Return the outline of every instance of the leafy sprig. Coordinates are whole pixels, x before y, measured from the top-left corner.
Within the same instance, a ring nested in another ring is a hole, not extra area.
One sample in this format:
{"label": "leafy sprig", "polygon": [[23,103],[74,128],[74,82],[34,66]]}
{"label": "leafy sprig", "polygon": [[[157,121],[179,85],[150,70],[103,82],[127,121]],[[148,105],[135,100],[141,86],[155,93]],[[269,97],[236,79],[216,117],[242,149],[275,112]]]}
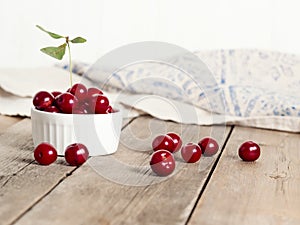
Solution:
{"label": "leafy sprig", "polygon": [[70,83],[72,87],[72,63],[70,47],[70,42],[73,43],[83,43],[87,40],[81,37],[77,37],[73,39],[71,39],[70,41],[69,36],[63,36],[46,30],[40,26],[38,25],[35,26],[38,28],[52,37],[52,38],[57,39],[65,39],[65,43],[57,47],[47,47],[40,49],[42,52],[46,54],[59,60],[61,60],[65,54],[66,48],[67,47],[68,48],[69,60],[69,65],[70,79]]}

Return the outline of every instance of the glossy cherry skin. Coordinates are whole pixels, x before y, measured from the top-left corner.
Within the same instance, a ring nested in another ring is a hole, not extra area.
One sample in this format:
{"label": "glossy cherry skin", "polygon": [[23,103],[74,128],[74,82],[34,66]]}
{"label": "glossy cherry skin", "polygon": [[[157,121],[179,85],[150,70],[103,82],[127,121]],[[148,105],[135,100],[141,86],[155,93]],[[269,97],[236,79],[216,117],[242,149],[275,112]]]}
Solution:
{"label": "glossy cherry skin", "polygon": [[173,141],[174,145],[174,149],[173,152],[177,152],[182,146],[182,141],[179,135],[173,132],[170,132],[166,134],[171,137]]}
{"label": "glossy cherry skin", "polygon": [[[103,95],[103,93],[100,89],[93,87],[89,88],[88,87],[87,95],[85,101],[86,102],[88,102],[90,104],[94,101],[96,100],[92,100],[94,95]],[[92,109],[92,110],[94,114],[94,109]]]}
{"label": "glossy cherry skin", "polygon": [[257,160],[260,156],[260,149],[259,145],[252,141],[246,141],[248,142],[244,142],[239,148],[238,153],[240,158],[245,161],[253,161]]}
{"label": "glossy cherry skin", "polygon": [[33,98],[33,104],[37,109],[42,110],[43,110],[49,106],[51,106],[53,104],[54,100],[54,98],[52,94],[46,91],[41,91],[37,93],[36,93],[34,97]]}
{"label": "glossy cherry skin", "polygon": [[182,158],[183,158],[185,162],[190,163],[194,163],[200,160],[202,154],[201,147],[200,149],[199,145],[192,143],[188,143],[182,147],[181,152]]}
{"label": "glossy cherry skin", "polygon": [[65,151],[65,159],[69,165],[70,164],[72,166],[79,166],[86,162],[86,161],[89,156],[89,152],[87,148],[84,144],[79,143],[75,143],[68,146],[67,147]]}
{"label": "glossy cherry skin", "polygon": [[86,87],[82,84],[80,83],[76,83],[78,84],[74,84],[71,88],[69,92],[75,96],[76,96],[79,101],[84,101],[86,99],[88,91]]}
{"label": "glossy cherry skin", "polygon": [[109,105],[106,111],[107,114],[115,112],[113,108],[111,108],[113,107]]}
{"label": "glossy cherry skin", "polygon": [[87,109],[83,107],[75,107],[77,108],[73,109],[73,114],[88,114],[89,113]]}
{"label": "glossy cherry skin", "polygon": [[153,172],[157,174],[159,176],[167,176],[173,172],[175,168],[175,160],[173,156],[173,154],[166,150],[158,150],[152,154],[150,162],[150,166]]}
{"label": "glossy cherry skin", "polygon": [[216,140],[210,137],[206,137],[202,139],[201,139],[198,144],[200,147],[204,156],[211,156],[217,153],[219,149],[219,146]]}
{"label": "glossy cherry skin", "polygon": [[174,143],[171,137],[167,135],[160,135],[156,137],[155,137],[152,143],[152,148],[154,151],[163,150],[161,149],[167,150],[172,153],[173,152],[175,148],[174,147]]}
{"label": "glossy cherry skin", "polygon": [[55,98],[55,102],[57,106],[61,111],[63,113],[71,114],[76,105],[78,104],[78,99],[72,94],[67,92],[59,95]]}
{"label": "glossy cherry skin", "polygon": [[93,94],[98,94],[102,95],[103,93],[100,89],[93,87],[89,88],[88,87],[88,91],[87,95],[90,96],[95,95]]}
{"label": "glossy cherry skin", "polygon": [[44,142],[40,144],[34,149],[34,157],[37,162],[42,165],[49,165],[55,161],[56,161],[57,157],[57,152],[55,148],[50,144],[45,142]]}
{"label": "glossy cherry skin", "polygon": [[49,106],[43,110],[46,112],[57,113],[60,113],[60,111],[56,106],[52,105],[53,106]]}
{"label": "glossy cherry skin", "polygon": [[90,111],[95,113],[98,114],[105,114],[107,109],[108,109],[109,103],[109,101],[107,97],[103,95],[99,94],[95,94],[91,96],[89,103],[90,107]]}
{"label": "glossy cherry skin", "polygon": [[54,91],[50,93],[54,96],[54,98],[59,95],[63,93],[59,91]]}

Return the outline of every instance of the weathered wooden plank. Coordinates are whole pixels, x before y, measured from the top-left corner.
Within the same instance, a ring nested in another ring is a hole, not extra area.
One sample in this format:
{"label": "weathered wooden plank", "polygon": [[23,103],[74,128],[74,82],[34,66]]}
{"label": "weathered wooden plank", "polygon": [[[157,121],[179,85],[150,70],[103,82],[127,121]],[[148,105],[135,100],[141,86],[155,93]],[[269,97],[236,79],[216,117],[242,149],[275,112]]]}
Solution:
{"label": "weathered wooden plank", "polygon": [[25,119],[13,126],[0,136],[0,152],[1,156],[0,161],[0,218],[1,224],[7,224],[11,222],[34,202],[38,200],[45,192],[49,191],[53,186],[59,182],[59,180],[75,168],[64,166],[63,165],[60,160],[55,164],[48,167],[38,166],[34,163],[33,152],[33,145],[31,135],[31,124],[29,119]]}
{"label": "weathered wooden plank", "polygon": [[[31,123],[30,119],[24,119],[24,120],[13,126],[0,136],[0,208],[0,218],[1,224],[9,224],[17,219],[41,199],[57,185],[74,171],[77,168],[73,167],[67,166],[62,156],[53,164],[49,166],[42,166],[35,164],[33,156],[33,145],[31,135]],[[129,120],[124,120],[124,125],[131,121]]]}
{"label": "weathered wooden plank", "polygon": [[113,155],[92,158],[58,186],[47,196],[20,219],[16,224],[29,224],[33,222],[37,224],[173,224],[184,224],[195,202],[205,180],[217,156],[213,157],[201,158],[200,163],[192,164],[183,163],[178,154],[176,155],[177,169],[173,176],[165,178],[159,178],[149,170],[149,161],[151,153],[151,141],[155,135],[169,131],[174,131],[182,134],[184,142],[198,141],[200,137],[208,135],[212,132],[219,135],[220,146],[229,132],[221,127],[204,127],[189,125],[181,125],[170,122],[165,122],[145,117],[139,117],[123,130],[119,151]]}
{"label": "weathered wooden plank", "polygon": [[1,115],[0,116],[0,135],[5,132],[5,130],[9,127],[22,120],[24,118],[20,117],[12,117]]}
{"label": "weathered wooden plank", "polygon": [[[300,135],[296,134],[249,128],[236,127],[233,132],[225,149],[221,157],[217,167],[193,215],[189,224],[213,225],[218,224],[228,224],[233,225],[237,224],[250,225],[265,224],[296,225],[300,224],[300,153],[299,149],[300,143]],[[261,145],[261,157],[255,162],[244,162],[240,160],[237,154],[237,149],[242,142],[249,139],[255,141]]]}

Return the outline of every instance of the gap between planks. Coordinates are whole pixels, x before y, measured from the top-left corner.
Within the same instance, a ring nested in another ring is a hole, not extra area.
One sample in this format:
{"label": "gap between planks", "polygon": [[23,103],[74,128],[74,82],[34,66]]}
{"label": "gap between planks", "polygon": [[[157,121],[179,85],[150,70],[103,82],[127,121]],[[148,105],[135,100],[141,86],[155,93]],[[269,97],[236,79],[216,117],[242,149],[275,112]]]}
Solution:
{"label": "gap between planks", "polygon": [[[190,225],[195,225],[199,224],[204,225],[227,224],[233,225],[237,224],[254,225],[260,224],[289,225],[296,225],[300,224],[300,218],[299,214],[300,208],[300,153],[299,149],[300,143],[300,134],[259,129],[240,127],[235,127],[226,146],[218,164],[189,222]],[[261,147],[261,156],[256,162],[245,162],[238,158],[238,148],[245,140],[252,140],[258,143]]]}
{"label": "gap between planks", "polygon": [[[160,178],[153,174],[149,168],[149,159],[151,155],[151,142],[158,133],[164,133],[168,131],[183,132],[182,136],[185,143],[191,141],[196,142],[201,137],[210,135],[216,131],[221,133],[219,141],[221,147],[229,132],[229,128],[215,127],[203,127],[192,125],[183,125],[159,120],[148,117],[141,117],[134,120],[123,130],[119,150],[113,155],[102,157],[93,157],[86,163],[61,183],[21,218],[17,222],[17,224],[30,224],[34,222],[38,224],[167,224],[184,224],[190,213],[217,157],[202,157],[199,164],[186,164],[181,160],[179,154],[174,154],[177,161],[177,169],[172,176],[165,178]],[[168,221],[164,220],[167,214]]]}
{"label": "gap between planks", "polygon": [[[41,166],[36,164],[33,158],[33,146],[31,134],[31,123],[30,119],[23,119],[5,131],[0,137],[0,152],[2,156],[0,160],[0,218],[1,224],[9,224],[14,223],[23,215],[46,196],[67,177],[71,175],[77,168],[67,166],[63,159],[59,158],[55,163],[49,166]],[[123,122],[123,126],[125,126],[132,121],[126,118]]]}
{"label": "gap between planks", "polygon": [[221,151],[214,163],[211,170],[210,171],[208,176],[200,192],[192,210],[188,217],[186,223],[185,221],[185,225],[187,225],[189,222],[194,212],[197,207],[198,203],[200,200],[212,176],[218,164],[222,154],[225,148],[234,128],[234,126],[231,126],[230,129],[229,133],[221,149]]}

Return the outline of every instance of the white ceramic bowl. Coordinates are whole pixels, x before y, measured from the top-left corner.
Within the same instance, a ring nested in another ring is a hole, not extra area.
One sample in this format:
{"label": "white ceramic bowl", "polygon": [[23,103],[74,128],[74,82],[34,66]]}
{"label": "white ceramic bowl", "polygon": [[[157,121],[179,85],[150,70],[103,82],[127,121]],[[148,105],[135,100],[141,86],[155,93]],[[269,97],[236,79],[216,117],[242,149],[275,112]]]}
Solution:
{"label": "white ceramic bowl", "polygon": [[53,145],[57,150],[58,155],[64,155],[65,149],[67,146],[73,143],[82,143],[88,148],[90,156],[105,155],[114,153],[117,150],[119,142],[122,125],[122,112],[120,111],[108,114],[72,114],[52,113],[36,110],[33,106],[31,110],[32,132],[34,146],[36,146],[42,142],[47,142]]}

